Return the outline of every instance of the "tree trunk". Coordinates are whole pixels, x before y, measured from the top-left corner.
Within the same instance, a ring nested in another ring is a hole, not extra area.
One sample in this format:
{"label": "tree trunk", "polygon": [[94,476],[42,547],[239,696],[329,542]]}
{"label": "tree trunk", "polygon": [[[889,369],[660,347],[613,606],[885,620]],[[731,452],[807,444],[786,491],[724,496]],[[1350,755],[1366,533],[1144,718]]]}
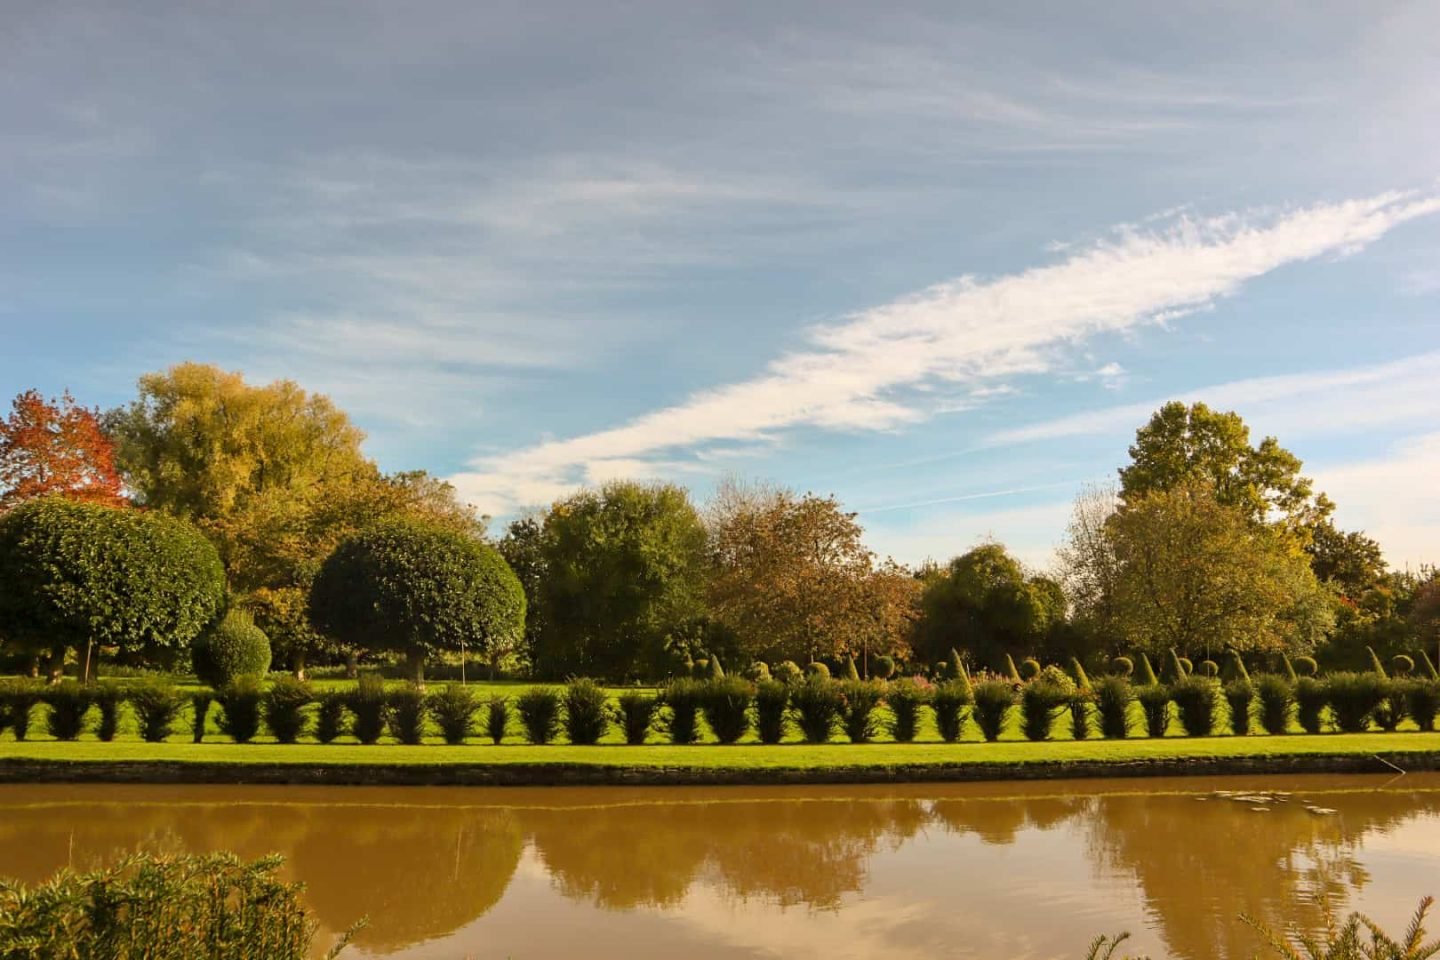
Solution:
{"label": "tree trunk", "polygon": [[46,662],[47,677],[50,683],[57,683],[64,677],[64,665],[65,651],[63,647],[59,649],[51,651]]}
{"label": "tree trunk", "polygon": [[303,681],[306,679],[306,654],[303,652],[296,652],[292,657],[292,671],[296,680]]}
{"label": "tree trunk", "polygon": [[407,665],[412,681],[418,686],[424,688],[424,662],[425,656],[423,650],[413,649],[407,653]]}
{"label": "tree trunk", "polygon": [[346,678],[353,680],[358,678],[358,661],[357,654],[353,651],[347,651],[345,655],[346,664],[345,673]]}
{"label": "tree trunk", "polygon": [[81,673],[81,681],[86,684],[90,683],[95,677],[97,665],[94,656],[94,645],[93,641],[88,641],[87,645]]}

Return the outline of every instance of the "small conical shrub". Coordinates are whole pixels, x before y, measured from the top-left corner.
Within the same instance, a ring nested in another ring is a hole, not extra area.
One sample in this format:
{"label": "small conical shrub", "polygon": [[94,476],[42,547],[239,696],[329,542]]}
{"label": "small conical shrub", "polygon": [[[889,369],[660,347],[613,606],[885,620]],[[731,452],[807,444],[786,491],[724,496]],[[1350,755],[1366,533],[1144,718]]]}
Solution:
{"label": "small conical shrub", "polygon": [[1166,682],[1173,684],[1184,680],[1188,673],[1185,669],[1182,660],[1178,655],[1173,647],[1168,650],[1166,677]]}
{"label": "small conical shrub", "polygon": [[957,650],[952,647],[949,653],[947,664],[948,665],[946,673],[942,675],[952,679],[957,679],[963,674],[967,672],[965,668],[963,660]]}
{"label": "small conical shrub", "polygon": [[1143,652],[1140,655],[1140,660],[1138,670],[1139,679],[1138,681],[1140,686],[1154,686],[1160,683],[1147,654]]}
{"label": "small conical shrub", "polygon": [[1367,646],[1366,649],[1371,665],[1371,669],[1374,674],[1383,679],[1388,679],[1388,674],[1383,665],[1379,657],[1371,647]]}
{"label": "small conical shrub", "polygon": [[1008,679],[1013,683],[1018,684],[1024,681],[1011,655],[1007,652],[1005,659]]}
{"label": "small conical shrub", "polygon": [[1298,680],[1299,676],[1290,658],[1286,654],[1282,653],[1282,660],[1284,671],[1286,678],[1291,684],[1295,684]]}
{"label": "small conical shrub", "polygon": [[1440,680],[1440,673],[1426,651],[1422,649],[1419,653],[1427,675],[1432,680]]}
{"label": "small conical shrub", "polygon": [[1082,664],[1078,658],[1072,657],[1070,661],[1073,676],[1077,689],[1081,691],[1090,691],[1092,686],[1087,674]]}
{"label": "small conical shrub", "polygon": [[718,656],[712,654],[709,659],[708,672],[708,678],[713,680],[724,679],[726,675],[720,660]]}
{"label": "small conical shrub", "polygon": [[1241,655],[1238,651],[1232,649],[1227,652],[1221,678],[1228,683],[1239,681],[1250,682],[1251,678]]}
{"label": "small conical shrub", "polygon": [[847,655],[844,665],[844,679],[850,681],[859,681],[860,678],[856,663],[853,655]]}

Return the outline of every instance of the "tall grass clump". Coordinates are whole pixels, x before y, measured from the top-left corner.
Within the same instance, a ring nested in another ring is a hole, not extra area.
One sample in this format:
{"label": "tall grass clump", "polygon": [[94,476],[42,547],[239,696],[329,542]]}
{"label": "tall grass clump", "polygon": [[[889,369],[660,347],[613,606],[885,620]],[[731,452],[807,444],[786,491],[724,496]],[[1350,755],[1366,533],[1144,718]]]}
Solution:
{"label": "tall grass clump", "polygon": [[877,681],[850,680],[840,684],[840,720],[842,729],[851,743],[867,743],[879,733],[879,719],[875,713],[882,700],[883,688]]}
{"label": "tall grass clump", "polygon": [[353,718],[352,731],[360,743],[369,745],[378,742],[384,732],[388,711],[388,699],[383,678],[375,674],[363,674],[358,679],[356,685],[349,693],[348,706]]}
{"label": "tall grass clump", "polygon": [[664,687],[661,693],[663,704],[667,708],[666,726],[671,742],[677,745],[694,744],[700,737],[699,720],[705,693],[705,685],[699,681],[682,678],[673,680]]}
{"label": "tall grass clump", "polygon": [[1322,731],[1328,698],[1327,685],[1312,676],[1299,676],[1293,686],[1293,693],[1296,706],[1296,720],[1306,733],[1315,734]]}
{"label": "tall grass clump", "polygon": [[475,715],[479,705],[475,692],[469,687],[454,683],[450,683],[426,694],[426,706],[429,714],[447,745],[461,745],[475,733]]}
{"label": "tall grass clump", "polygon": [[657,698],[654,694],[643,690],[631,689],[624,692],[617,698],[617,715],[626,743],[630,745],[643,745],[646,740],[659,705]]}
{"label": "tall grass clump", "polygon": [[1434,731],[1436,715],[1440,710],[1440,682],[1429,679],[1418,679],[1409,682],[1406,688],[1407,706],[1408,711],[1421,731]]}
{"label": "tall grass clump", "polygon": [[180,711],[183,698],[172,684],[156,680],[147,680],[130,686],[127,698],[134,713],[141,738],[147,742],[161,742],[169,736]]}
{"label": "tall grass clump", "polygon": [[1027,740],[1042,741],[1050,738],[1054,722],[1063,708],[1068,705],[1074,693],[1043,677],[1025,685],[1020,692],[1021,731]]}
{"label": "tall grass clump", "polygon": [[1217,686],[1214,680],[1189,674],[1170,686],[1170,695],[1177,708],[1181,724],[1187,736],[1196,737],[1210,736],[1214,734],[1217,721]]}
{"label": "tall grass clump", "polygon": [[191,692],[188,698],[191,709],[191,725],[192,743],[202,743],[207,730],[207,720],[211,708],[214,703],[215,692],[207,687]]}
{"label": "tall grass clump", "polygon": [[1374,672],[1360,673],[1338,672],[1328,675],[1325,684],[1328,702],[1336,725],[1343,732],[1362,732],[1368,729],[1375,714],[1385,703],[1388,685],[1385,678]]}
{"label": "tall grass clump", "polygon": [[797,723],[805,740],[811,744],[827,743],[833,733],[841,708],[841,696],[838,686],[830,680],[812,675],[804,682],[795,686],[791,692],[791,701]]}
{"label": "tall grass clump", "polygon": [[93,704],[90,689],[72,680],[65,680],[43,692],[43,701],[49,708],[46,720],[48,733],[59,741],[75,741],[84,730],[86,718]]}
{"label": "tall grass clump", "polygon": [[755,698],[756,688],[748,681],[733,676],[710,681],[703,693],[702,711],[711,731],[721,744],[735,744],[748,733],[750,726],[750,707]]}
{"label": "tall grass clump", "polygon": [[315,725],[315,737],[320,744],[330,744],[344,733],[345,714],[349,697],[346,691],[333,689],[322,692],[317,698]]}
{"label": "tall grass clump", "polygon": [[933,689],[928,684],[923,686],[912,678],[902,678],[890,682],[886,691],[885,700],[890,710],[888,732],[896,742],[905,743],[913,742],[918,732],[921,708],[929,701]]}
{"label": "tall grass clump", "polygon": [[1015,703],[1015,691],[1011,682],[998,680],[990,680],[973,685],[974,706],[973,715],[976,723],[986,741],[996,741],[1003,731]]}
{"label": "tall grass clump", "polygon": [[418,683],[409,681],[388,691],[386,699],[386,720],[389,734],[402,744],[417,745],[423,742],[425,714],[425,692]]}
{"label": "tall grass clump", "polygon": [[495,745],[500,744],[506,735],[510,717],[510,700],[503,696],[496,695],[491,697],[485,705],[485,736]]}
{"label": "tall grass clump", "polygon": [[784,738],[786,731],[786,724],[789,701],[789,688],[781,680],[764,681],[757,685],[755,694],[756,732],[762,743],[769,744],[777,744]]}
{"label": "tall grass clump", "polygon": [[590,678],[577,678],[567,683],[564,694],[565,719],[564,724],[568,739],[572,744],[593,745],[603,737],[609,725],[608,698],[603,688]]}
{"label": "tall grass clump", "polygon": [[41,702],[44,688],[40,682],[26,678],[4,681],[0,689],[0,705],[3,709],[6,721],[13,731],[17,741],[23,741],[27,738],[35,707]]}
{"label": "tall grass clump", "polygon": [[1259,707],[1259,717],[1262,728],[1268,733],[1274,735],[1284,734],[1288,730],[1295,701],[1294,686],[1282,676],[1274,674],[1262,674],[1255,682],[1255,692]]}
{"label": "tall grass clump", "polygon": [[1101,734],[1108,739],[1123,739],[1129,735],[1129,706],[1133,698],[1132,688],[1128,680],[1122,675],[1112,675],[1103,680],[1095,687],[1095,698]]}
{"label": "tall grass clump", "polygon": [[94,697],[99,713],[96,730],[97,736],[102,742],[112,742],[118,732],[120,707],[124,703],[126,695],[125,690],[121,685],[103,680],[94,687]]}
{"label": "tall grass clump", "polygon": [[1248,679],[1237,679],[1227,682],[1222,689],[1227,704],[1230,730],[1233,735],[1244,736],[1249,734],[1251,723],[1251,706],[1255,698],[1255,685]]}
{"label": "tall grass clump", "polygon": [[1139,687],[1136,691],[1136,698],[1142,708],[1145,718],[1147,737],[1160,738],[1166,736],[1173,714],[1170,690],[1159,682]]}
{"label": "tall grass clump", "polygon": [[527,741],[537,745],[551,743],[562,729],[560,720],[562,697],[556,689],[549,687],[535,687],[524,692],[516,699],[516,710]]}
{"label": "tall grass clump", "polygon": [[253,677],[243,676],[232,681],[216,691],[215,699],[222,709],[217,723],[221,731],[238,743],[248,743],[256,736],[260,727],[264,694],[261,683]]}
{"label": "tall grass clump", "polygon": [[265,726],[278,742],[284,744],[294,744],[304,735],[309,724],[309,719],[305,710],[315,699],[314,689],[307,683],[290,676],[283,676],[272,682],[263,697],[263,712]]}
{"label": "tall grass clump", "polygon": [[949,680],[936,685],[930,698],[938,732],[944,742],[953,743],[960,739],[974,699],[974,689],[963,679]]}

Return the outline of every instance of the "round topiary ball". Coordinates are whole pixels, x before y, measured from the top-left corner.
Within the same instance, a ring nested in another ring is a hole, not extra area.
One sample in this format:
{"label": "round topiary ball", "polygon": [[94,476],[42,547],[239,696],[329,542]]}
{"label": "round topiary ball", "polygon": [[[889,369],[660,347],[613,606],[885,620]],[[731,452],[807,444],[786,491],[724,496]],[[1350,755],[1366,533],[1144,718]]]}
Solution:
{"label": "round topiary ball", "polygon": [[768,664],[762,661],[756,661],[747,668],[746,673],[746,678],[756,683],[767,681],[771,679],[771,672]]}
{"label": "round topiary ball", "polygon": [[896,664],[894,659],[887,655],[881,655],[875,662],[872,674],[879,679],[890,679],[896,673]]}
{"label": "round topiary ball", "polygon": [[268,637],[253,621],[249,614],[239,609],[231,609],[212,629],[201,635],[192,647],[192,661],[196,675],[203,683],[218,689],[241,677],[261,677],[268,671],[271,661],[271,650]]}
{"label": "round topiary ball", "polygon": [[1045,683],[1068,694],[1073,694],[1076,690],[1076,683],[1061,667],[1051,665],[1043,668],[1035,678],[1035,682]]}
{"label": "round topiary ball", "polygon": [[803,674],[802,670],[794,661],[784,660],[775,666],[772,672],[774,678],[786,684],[792,684],[800,680]]}
{"label": "round topiary ball", "polygon": [[807,675],[824,679],[830,679],[831,675],[831,671],[827,665],[821,662],[816,661],[808,664],[806,668]]}
{"label": "round topiary ball", "polygon": [[1041,674],[1042,670],[1040,663],[1033,658],[1027,658],[1020,663],[1019,671],[1022,679],[1028,681],[1033,680]]}

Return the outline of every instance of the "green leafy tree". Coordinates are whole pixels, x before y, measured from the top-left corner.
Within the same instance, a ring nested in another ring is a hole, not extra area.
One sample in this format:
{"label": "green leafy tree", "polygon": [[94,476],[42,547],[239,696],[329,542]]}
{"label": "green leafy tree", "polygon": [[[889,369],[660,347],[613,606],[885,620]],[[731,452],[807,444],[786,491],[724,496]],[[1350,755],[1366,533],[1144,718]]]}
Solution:
{"label": "green leafy tree", "polygon": [[1360,532],[1343,532],[1327,520],[1312,528],[1310,541],[1306,548],[1315,574],[1323,582],[1333,584],[1343,596],[1357,602],[1385,578],[1387,565],[1378,542]]}
{"label": "green leafy tree", "polygon": [[920,617],[916,623],[913,642],[917,655],[927,662],[942,660],[952,648],[968,651],[973,661],[994,671],[1002,668],[1007,654],[1026,657],[1040,648],[1050,630],[1064,618],[1064,593],[1053,579],[1028,576],[1020,563],[999,544],[988,542],[923,575],[924,588],[920,598]]}
{"label": "green leafy tree", "polygon": [[313,582],[308,611],[315,630],[363,650],[403,653],[417,682],[422,679],[425,659],[439,655],[473,655],[494,661],[514,649],[523,635],[526,604],[522,586],[498,552],[484,543],[438,526],[415,520],[388,520],[343,541],[325,561]]}
{"label": "green leafy tree", "polygon": [[117,647],[121,652],[171,657],[186,650],[193,639],[219,615],[226,597],[223,571],[215,549],[192,525],[165,515],[50,498],[29,501],[0,517],[0,636],[33,652],[46,651],[60,658],[67,649],[80,651],[85,679],[93,669],[95,646]]}

